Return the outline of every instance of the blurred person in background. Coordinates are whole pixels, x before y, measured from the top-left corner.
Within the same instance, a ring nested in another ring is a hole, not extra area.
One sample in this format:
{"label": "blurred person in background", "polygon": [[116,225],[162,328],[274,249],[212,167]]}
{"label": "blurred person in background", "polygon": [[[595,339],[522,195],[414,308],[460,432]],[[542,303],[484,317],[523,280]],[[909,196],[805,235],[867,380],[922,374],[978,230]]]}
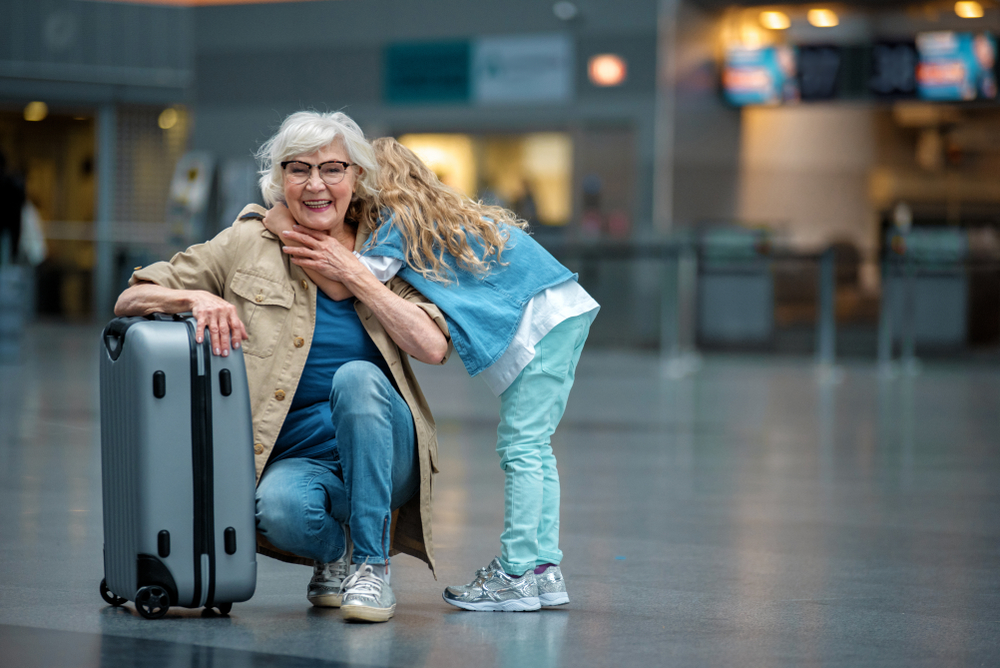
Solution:
{"label": "blurred person in background", "polygon": [[[215,354],[228,355],[230,348],[243,346],[250,388],[256,446],[258,552],[277,558],[315,566],[306,597],[316,606],[341,608],[344,619],[385,622],[394,615],[395,601],[390,584],[389,556],[401,550],[434,565],[431,537],[431,474],[435,470],[437,446],[433,419],[407,359],[407,354],[432,365],[445,362],[451,350],[447,326],[441,312],[402,278],[381,283],[371,273],[343,276],[326,272],[324,258],[347,256],[362,248],[371,230],[358,224],[371,218],[378,169],[372,149],[355,122],[342,113],[299,112],[288,117],[277,133],[260,149],[261,189],[269,206],[282,201],[314,239],[313,250],[288,262],[278,238],[262,227],[263,208],[248,205],[233,226],[205,243],[137,271],[116,305],[116,315],[193,312],[201,334],[207,326]],[[329,279],[319,291],[308,275]]]}
{"label": "blurred person in background", "polygon": [[22,212],[25,202],[25,191],[21,182],[13,175],[7,173],[6,157],[0,151],[0,255],[0,265],[16,261],[20,245]]}
{"label": "blurred person in background", "polygon": [[570,602],[560,565],[563,555],[559,545],[560,482],[550,439],[562,417],[575,376],[576,367],[599,305],[578,284],[574,275],[522,230],[526,223],[509,210],[473,201],[441,182],[412,151],[389,137],[373,141],[380,169],[377,199],[383,210],[368,210],[377,229],[359,256],[342,253],[310,263],[323,239],[301,222],[292,208],[276,207],[269,212],[264,224],[293,243],[284,250],[305,268],[324,273],[314,278],[321,287],[330,279],[351,283],[360,275],[386,281],[403,277],[443,310],[457,351],[470,375],[480,375],[500,400],[500,420],[496,447],[505,475],[505,509],[500,556],[478,571],[471,584],[446,588],[442,598],[456,607],[476,611],[529,611]]}

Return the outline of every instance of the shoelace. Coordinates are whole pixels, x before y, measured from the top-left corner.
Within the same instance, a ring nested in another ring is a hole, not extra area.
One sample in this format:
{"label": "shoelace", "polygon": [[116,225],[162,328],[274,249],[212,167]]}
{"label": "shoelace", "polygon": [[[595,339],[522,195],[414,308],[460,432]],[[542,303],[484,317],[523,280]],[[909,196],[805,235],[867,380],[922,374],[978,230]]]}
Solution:
{"label": "shoelace", "polygon": [[485,567],[477,570],[475,579],[472,584],[480,586],[488,580],[491,576],[493,572],[489,567]]}
{"label": "shoelace", "polygon": [[372,567],[366,563],[359,567],[358,570],[343,582],[341,590],[347,595],[362,596],[377,600],[380,595],[383,582],[383,580],[374,574]]}
{"label": "shoelace", "polygon": [[337,579],[343,581],[347,576],[348,566],[345,560],[321,564],[318,568],[314,569],[314,578],[318,576],[325,580]]}

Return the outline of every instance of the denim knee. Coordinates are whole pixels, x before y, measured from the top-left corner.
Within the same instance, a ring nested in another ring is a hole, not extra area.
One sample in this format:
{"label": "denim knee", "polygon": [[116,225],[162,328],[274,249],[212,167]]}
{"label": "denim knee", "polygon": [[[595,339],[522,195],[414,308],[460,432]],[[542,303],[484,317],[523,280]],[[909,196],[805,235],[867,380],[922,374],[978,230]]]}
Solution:
{"label": "denim knee", "polygon": [[255,504],[256,527],[258,531],[266,535],[273,533],[287,527],[300,521],[302,512],[301,503],[292,497],[297,496],[287,493],[283,490],[277,494],[269,490],[267,494],[262,492],[259,488],[256,493]]}
{"label": "denim knee", "polygon": [[379,367],[370,362],[357,360],[346,363],[339,368],[333,377],[330,402],[335,424],[339,424],[338,416],[378,414],[389,411],[388,393],[396,391]]}

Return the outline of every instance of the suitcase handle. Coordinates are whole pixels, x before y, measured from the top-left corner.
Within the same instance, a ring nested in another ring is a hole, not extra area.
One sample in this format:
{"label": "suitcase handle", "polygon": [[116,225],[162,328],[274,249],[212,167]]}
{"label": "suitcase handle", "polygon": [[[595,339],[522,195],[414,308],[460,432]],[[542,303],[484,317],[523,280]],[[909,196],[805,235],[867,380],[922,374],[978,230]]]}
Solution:
{"label": "suitcase handle", "polygon": [[104,330],[102,336],[104,343],[109,355],[113,361],[117,361],[123,349],[126,332],[131,326],[138,322],[153,321],[161,321],[184,322],[191,314],[179,314],[153,313],[145,316],[139,316],[121,317],[111,320]]}

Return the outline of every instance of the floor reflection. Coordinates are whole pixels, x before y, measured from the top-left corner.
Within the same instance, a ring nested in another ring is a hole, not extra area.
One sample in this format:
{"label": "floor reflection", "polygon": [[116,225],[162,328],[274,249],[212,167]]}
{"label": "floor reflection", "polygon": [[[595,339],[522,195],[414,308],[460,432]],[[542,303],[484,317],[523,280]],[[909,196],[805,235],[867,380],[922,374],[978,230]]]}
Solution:
{"label": "floor reflection", "polygon": [[304,596],[311,569],[260,558],[257,594],[226,617],[173,607],[164,620],[144,620],[130,603],[120,609],[105,605],[97,592],[103,569],[96,355],[98,328],[38,326],[26,337],[21,364],[0,368],[0,664],[15,666],[432,666],[436,668],[506,666],[709,665],[1000,665],[1000,374],[996,368],[926,361],[919,374],[880,378],[873,363],[846,361],[836,383],[821,383],[811,361],[768,357],[706,356],[696,374],[665,379],[653,354],[587,350],[563,423],[553,440],[562,482],[561,544],[571,603],[565,608],[529,613],[473,613],[454,610],[440,599],[444,585],[462,583],[497,554],[503,514],[503,479],[494,450],[497,400],[457,362],[442,367],[415,366],[438,420],[441,473],[434,479],[434,538],[437,580],[422,563],[403,554],[393,558],[397,616],[386,625],[345,624],[337,611],[311,608]]}

